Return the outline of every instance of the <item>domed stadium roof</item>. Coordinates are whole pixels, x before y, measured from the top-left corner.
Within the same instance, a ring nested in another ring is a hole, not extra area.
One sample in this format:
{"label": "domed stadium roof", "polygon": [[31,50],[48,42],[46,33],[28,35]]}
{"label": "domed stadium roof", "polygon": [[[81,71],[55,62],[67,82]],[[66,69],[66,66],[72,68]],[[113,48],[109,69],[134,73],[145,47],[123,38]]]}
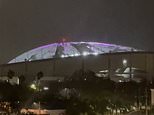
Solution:
{"label": "domed stadium roof", "polygon": [[18,56],[9,62],[10,63],[24,62],[25,60],[30,61],[46,59],[53,58],[59,58],[74,57],[84,55],[95,55],[107,53],[112,52],[128,52],[134,50],[132,51],[137,51],[137,50],[131,47],[127,47],[118,45],[104,43],[92,42],[66,42],[62,43],[55,43],[39,47],[26,52]]}

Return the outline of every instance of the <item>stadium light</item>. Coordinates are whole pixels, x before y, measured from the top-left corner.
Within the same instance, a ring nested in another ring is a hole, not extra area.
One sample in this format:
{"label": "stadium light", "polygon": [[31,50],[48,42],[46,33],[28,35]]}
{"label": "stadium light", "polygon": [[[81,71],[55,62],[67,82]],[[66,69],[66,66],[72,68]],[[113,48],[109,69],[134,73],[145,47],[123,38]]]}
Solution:
{"label": "stadium light", "polygon": [[87,52],[83,52],[82,55],[85,56],[89,55],[89,53]]}
{"label": "stadium light", "polygon": [[94,52],[93,55],[97,56],[99,54],[96,52]]}
{"label": "stadium light", "polygon": [[74,56],[79,56],[81,54],[75,53]]}
{"label": "stadium light", "polygon": [[65,56],[66,55],[61,55],[61,58],[64,58]]}
{"label": "stadium light", "polygon": [[122,63],[124,64],[122,65],[126,67],[127,65],[127,59],[123,59]]}
{"label": "stadium light", "polygon": [[49,88],[48,87],[44,87],[43,90],[49,90]]}
{"label": "stadium light", "polygon": [[69,56],[73,57],[76,55],[72,54]]}

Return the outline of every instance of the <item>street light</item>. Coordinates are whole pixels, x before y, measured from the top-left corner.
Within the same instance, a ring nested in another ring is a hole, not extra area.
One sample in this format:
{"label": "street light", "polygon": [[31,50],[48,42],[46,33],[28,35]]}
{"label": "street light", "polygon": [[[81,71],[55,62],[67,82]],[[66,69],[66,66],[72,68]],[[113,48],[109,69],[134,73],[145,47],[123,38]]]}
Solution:
{"label": "street light", "polygon": [[34,83],[30,85],[30,88],[34,90],[37,90],[37,88],[35,84]]}
{"label": "street light", "polygon": [[44,87],[43,90],[49,90],[49,88],[48,87]]}
{"label": "street light", "polygon": [[124,67],[127,67],[127,59],[123,59],[122,62]]}
{"label": "street light", "polygon": [[96,52],[94,52],[93,55],[97,56],[99,54]]}
{"label": "street light", "polygon": [[89,55],[89,53],[87,52],[83,52],[82,55],[85,56]]}

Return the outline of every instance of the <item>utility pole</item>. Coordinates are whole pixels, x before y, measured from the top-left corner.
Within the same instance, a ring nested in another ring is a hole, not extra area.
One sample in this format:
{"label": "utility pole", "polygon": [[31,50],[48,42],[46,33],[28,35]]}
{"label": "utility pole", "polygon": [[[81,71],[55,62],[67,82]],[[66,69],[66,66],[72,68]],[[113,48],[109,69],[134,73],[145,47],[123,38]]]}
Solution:
{"label": "utility pole", "polygon": [[[148,77],[146,72],[146,81],[145,95],[145,115],[148,115],[148,107],[147,109],[148,105],[148,87],[149,85],[148,80],[147,76]],[[145,53],[145,64],[146,70],[147,72],[147,55]]]}
{"label": "utility pole", "polygon": [[[41,108],[41,104],[39,99],[38,105],[39,103],[39,115],[41,115],[41,110],[40,112]],[[40,94],[40,83],[38,84],[39,96]],[[38,81],[40,82],[40,80]]]}
{"label": "utility pole", "polygon": [[148,90],[146,85],[145,94],[145,115],[148,115],[148,91],[146,90]]}
{"label": "utility pole", "polygon": [[[37,82],[38,92],[38,96],[39,98],[40,96],[40,91],[41,93],[40,86],[40,79],[44,76],[43,71],[42,73],[41,71],[37,73]],[[39,100],[38,104],[39,106],[39,115],[41,115],[41,106],[40,99],[38,98]]]}

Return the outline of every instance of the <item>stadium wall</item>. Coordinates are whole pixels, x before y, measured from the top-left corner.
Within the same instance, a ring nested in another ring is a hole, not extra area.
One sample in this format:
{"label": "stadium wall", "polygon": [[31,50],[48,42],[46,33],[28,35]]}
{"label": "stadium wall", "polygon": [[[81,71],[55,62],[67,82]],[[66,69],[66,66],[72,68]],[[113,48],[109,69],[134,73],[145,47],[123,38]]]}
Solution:
{"label": "stadium wall", "polygon": [[35,79],[36,76],[39,71],[42,71],[44,74],[44,76],[48,76],[55,77],[53,76],[64,77],[68,77],[72,75],[73,73],[74,72],[81,69],[95,71],[93,72],[98,72],[102,70],[107,70],[108,68],[112,74],[117,68],[119,68],[123,67],[123,63],[122,62],[124,59],[127,60],[127,66],[129,67],[133,67],[138,68],[147,72],[147,78],[150,79],[154,78],[154,53],[152,52],[124,52],[122,53],[111,53],[103,54],[95,56],[94,55],[84,56],[75,57],[61,58],[57,58],[41,60],[33,61],[27,61],[18,63],[10,64],[6,64],[0,65],[0,73],[1,77],[6,76],[7,76],[7,72],[10,70],[13,70],[16,74],[17,76],[24,75],[28,80],[32,80]]}

